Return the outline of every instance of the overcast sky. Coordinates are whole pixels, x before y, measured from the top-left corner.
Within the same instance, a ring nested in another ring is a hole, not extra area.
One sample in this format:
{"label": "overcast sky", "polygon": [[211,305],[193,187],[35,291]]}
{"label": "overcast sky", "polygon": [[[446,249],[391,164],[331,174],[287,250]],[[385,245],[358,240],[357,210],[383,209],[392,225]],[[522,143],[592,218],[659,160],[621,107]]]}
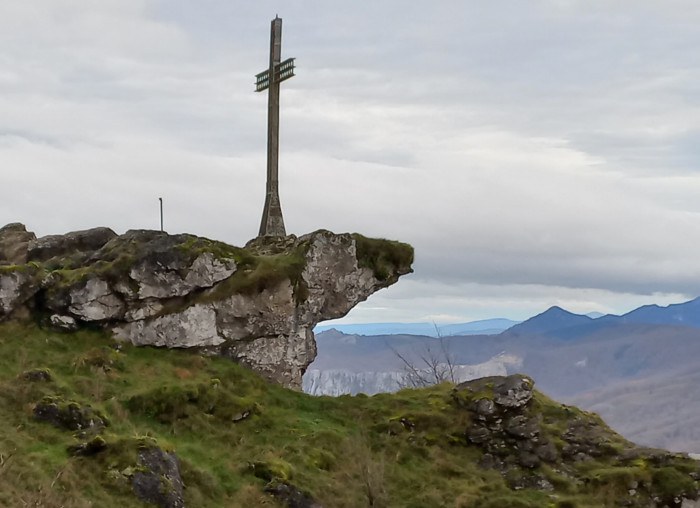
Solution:
{"label": "overcast sky", "polygon": [[354,309],[345,322],[434,321],[441,323],[496,317],[522,319],[557,304],[576,312],[624,312],[643,304],[680,302],[700,295],[700,2],[696,0],[369,1],[114,0],[0,0],[0,224],[21,221],[40,236],[105,225],[121,233],[131,228],[159,228],[158,197],[164,197],[166,231],[187,232],[241,245],[257,234],[264,198],[267,97],[253,92],[254,75],[267,67],[270,20],[277,14],[284,19],[282,58],[297,57],[297,76],[282,85],[280,191],[288,232],[298,235],[321,228],[403,240],[416,246],[415,273]]}

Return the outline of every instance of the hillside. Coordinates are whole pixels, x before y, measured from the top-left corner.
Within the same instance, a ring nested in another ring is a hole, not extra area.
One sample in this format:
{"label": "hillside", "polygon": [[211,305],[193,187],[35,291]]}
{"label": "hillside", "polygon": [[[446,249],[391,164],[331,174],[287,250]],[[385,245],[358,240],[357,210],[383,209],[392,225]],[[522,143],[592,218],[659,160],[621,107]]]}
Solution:
{"label": "hillside", "polygon": [[[670,325],[610,323],[602,325],[595,320],[591,323],[542,334],[521,334],[509,332],[494,336],[446,337],[443,342],[454,363],[461,365],[481,365],[503,353],[520,360],[505,366],[508,373],[521,372],[536,379],[541,390],[552,397],[597,412],[627,438],[646,445],[687,452],[700,452],[700,437],[694,424],[700,414],[700,402],[688,388],[696,383],[682,384],[681,379],[689,380],[689,373],[696,371],[700,352],[700,330],[693,327]],[[420,362],[418,355],[428,348],[439,353],[441,345],[436,338],[412,336],[357,336],[325,331],[317,336],[318,358],[309,369],[322,371],[345,370],[361,374],[366,371],[376,372],[401,371],[403,366],[394,351]],[[339,391],[343,388],[335,381],[333,388]],[[613,396],[615,403],[609,403],[608,398]],[[614,396],[626,393],[631,396]]]}
{"label": "hillside", "polygon": [[320,230],[298,237],[259,237],[248,242],[243,248],[188,234],[170,235],[164,231],[132,230],[120,235],[105,227],[37,238],[19,222],[0,227],[0,320],[26,316],[42,317],[56,329],[75,330],[87,326],[110,330],[114,335],[133,344],[175,348],[206,348],[208,352],[231,358],[284,386],[300,388],[304,371],[317,355],[313,329],[319,321],[343,317],[358,303],[412,271],[413,247],[399,242]]}
{"label": "hillside", "polygon": [[628,502],[628,506],[673,505],[674,500],[696,495],[698,463],[682,456],[635,447],[608,429],[596,416],[556,403],[532,389],[532,381],[521,376],[491,378],[455,387],[446,385],[371,397],[312,397],[275,385],[225,358],[204,356],[193,350],[167,350],[118,344],[103,330],[55,333],[30,322],[0,323],[0,506],[126,507],[146,506],[139,498],[160,506],[216,507],[231,506],[357,507],[361,506],[432,507],[602,507]]}

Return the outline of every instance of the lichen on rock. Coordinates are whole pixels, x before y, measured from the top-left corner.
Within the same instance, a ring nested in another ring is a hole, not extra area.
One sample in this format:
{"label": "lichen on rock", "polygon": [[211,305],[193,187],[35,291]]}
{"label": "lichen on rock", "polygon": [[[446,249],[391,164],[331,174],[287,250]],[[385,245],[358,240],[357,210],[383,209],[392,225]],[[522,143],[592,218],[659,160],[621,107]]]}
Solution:
{"label": "lichen on rock", "polygon": [[[698,498],[697,472],[691,467],[686,475],[668,466],[687,462],[687,456],[664,451],[639,448],[612,431],[597,415],[568,406],[557,404],[534,390],[534,381],[527,376],[515,374],[477,379],[459,384],[452,391],[452,401],[455,406],[466,412],[468,424],[464,430],[465,441],[481,449],[483,453],[479,463],[482,468],[498,470],[513,490],[532,489],[547,491],[555,490],[547,471],[552,471],[569,478],[583,478],[585,482],[603,485],[613,493],[616,506],[680,506],[683,498],[687,500],[682,506],[690,506],[690,499]],[[651,475],[649,465],[659,469]]]}
{"label": "lichen on rock", "polygon": [[171,235],[160,231],[133,230],[119,236],[106,227],[35,239],[22,225],[16,224],[0,229],[0,264],[7,258],[22,263],[0,266],[0,320],[15,316],[22,309],[52,316],[48,321],[54,327],[68,329],[97,325],[112,330],[116,338],[138,345],[177,348],[200,348],[207,353],[229,357],[288,387],[301,388],[301,377],[317,353],[312,329],[318,322],[341,317],[376,291],[395,283],[401,275],[412,272],[413,250],[409,245],[394,241],[370,239],[358,234],[335,234],[324,229],[300,237],[258,238],[241,248],[189,234]]}

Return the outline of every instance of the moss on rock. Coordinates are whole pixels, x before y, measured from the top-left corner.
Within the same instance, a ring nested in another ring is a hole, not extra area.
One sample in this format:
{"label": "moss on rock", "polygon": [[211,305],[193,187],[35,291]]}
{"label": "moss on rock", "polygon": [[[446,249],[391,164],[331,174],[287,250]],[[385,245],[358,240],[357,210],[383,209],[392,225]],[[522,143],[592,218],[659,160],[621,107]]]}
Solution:
{"label": "moss on rock", "polygon": [[354,233],[352,236],[356,243],[357,259],[360,267],[368,268],[372,270],[374,275],[378,280],[383,281],[389,280],[393,274],[403,274],[412,272],[411,266],[414,260],[414,251],[413,247],[405,243],[384,239],[376,239],[368,238],[358,233]]}

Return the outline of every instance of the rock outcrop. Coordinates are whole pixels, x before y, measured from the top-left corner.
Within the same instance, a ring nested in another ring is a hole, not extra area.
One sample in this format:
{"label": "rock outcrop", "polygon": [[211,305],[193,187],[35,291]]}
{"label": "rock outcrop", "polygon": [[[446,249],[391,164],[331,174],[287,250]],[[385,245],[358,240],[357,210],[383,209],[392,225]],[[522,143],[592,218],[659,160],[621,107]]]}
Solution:
{"label": "rock outcrop", "polygon": [[534,390],[534,381],[527,376],[516,374],[483,378],[459,384],[452,390],[452,401],[455,406],[466,412],[468,424],[464,430],[464,437],[469,444],[480,448],[483,453],[479,463],[482,468],[498,470],[513,490],[530,489],[552,492],[557,489],[547,471],[553,471],[565,478],[579,478],[579,483],[619,490],[608,498],[615,501],[615,506],[648,507],[688,507],[695,506],[700,476],[694,467],[675,469],[679,464],[688,464],[687,456],[660,450],[637,447],[616,434],[595,414],[584,412],[572,406],[559,405]]}
{"label": "rock outcrop", "polygon": [[35,233],[27,232],[25,225],[18,223],[13,223],[0,228],[0,265],[5,264],[23,264],[27,262],[28,245],[36,239]]}
{"label": "rock outcrop", "polygon": [[0,320],[23,316],[30,312],[45,317],[46,325],[69,331],[87,325],[108,328],[119,339],[138,345],[177,348],[199,348],[208,353],[227,356],[286,386],[300,389],[302,375],[317,353],[312,329],[319,321],[341,317],[374,292],[396,282],[401,275],[411,272],[413,249],[408,245],[391,241],[369,239],[357,234],[336,234],[323,230],[299,237],[258,238],[241,248],[191,235],[171,235],[156,231],[134,230],[119,236],[106,227],[37,239],[20,224],[12,224],[0,229]]}
{"label": "rock outcrop", "polygon": [[175,454],[166,452],[157,447],[140,449],[138,453],[139,468],[134,474],[131,480],[134,493],[144,502],[164,508],[184,508],[183,490],[184,486],[181,476],[178,458]]}

